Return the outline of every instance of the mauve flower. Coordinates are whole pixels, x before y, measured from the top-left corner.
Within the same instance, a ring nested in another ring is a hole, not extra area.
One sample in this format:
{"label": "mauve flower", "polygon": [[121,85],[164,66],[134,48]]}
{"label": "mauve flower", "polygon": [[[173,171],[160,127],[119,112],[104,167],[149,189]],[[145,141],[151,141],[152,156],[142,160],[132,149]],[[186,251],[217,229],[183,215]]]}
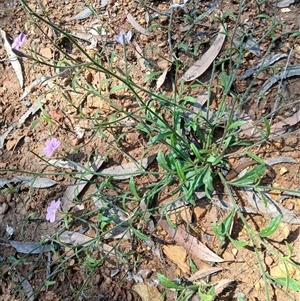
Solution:
{"label": "mauve flower", "polygon": [[130,42],[130,41],[132,37],[132,32],[130,31],[129,30],[127,34],[124,30],[121,30],[119,35],[115,36],[115,41],[123,45],[125,40],[125,44]]}
{"label": "mauve flower", "polygon": [[170,7],[171,8],[176,8],[181,7],[181,8],[185,6],[188,0],[183,0],[183,3],[181,4],[177,3],[173,3]]}
{"label": "mauve flower", "polygon": [[15,39],[11,47],[16,49],[19,50],[19,49],[23,44],[25,40],[26,36],[24,33],[20,33],[20,35],[16,38]]}
{"label": "mauve flower", "polygon": [[60,145],[60,141],[55,138],[53,138],[51,139],[46,141],[46,146],[43,150],[43,151],[47,157],[51,157],[52,155]]}
{"label": "mauve flower", "polygon": [[51,223],[55,222],[55,218],[57,211],[58,211],[61,204],[61,201],[59,200],[55,201],[54,199],[50,204],[51,205],[47,208],[47,212],[46,219],[47,220]]}

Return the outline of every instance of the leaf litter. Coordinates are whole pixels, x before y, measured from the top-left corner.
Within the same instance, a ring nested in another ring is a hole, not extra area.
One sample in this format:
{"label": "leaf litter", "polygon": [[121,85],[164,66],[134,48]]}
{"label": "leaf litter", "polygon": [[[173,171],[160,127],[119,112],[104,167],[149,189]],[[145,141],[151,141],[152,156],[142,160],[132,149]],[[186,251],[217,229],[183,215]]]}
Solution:
{"label": "leaf litter", "polygon": [[199,60],[196,61],[184,74],[182,78],[186,81],[191,81],[197,78],[203,74],[209,67],[216,58],[220,51],[222,47],[226,37],[225,31],[226,29],[226,24],[224,24],[224,28],[222,25],[217,37],[213,43],[210,47]]}
{"label": "leaf litter", "polygon": [[75,168],[74,170],[76,170]]}
{"label": "leaf litter", "polygon": [[159,224],[175,241],[178,245],[183,247],[188,253],[189,254],[194,257],[204,261],[215,262],[224,262],[224,259],[223,259],[213,252],[207,247],[197,239],[190,234],[188,233],[180,227],[179,227],[175,230],[171,228],[165,220],[161,220]]}
{"label": "leaf litter", "polygon": [[22,72],[22,68],[17,56],[15,54],[12,50],[12,48],[10,44],[7,39],[6,32],[0,28],[0,34],[2,38],[4,41],[4,45],[8,58],[10,61],[12,65],[17,77],[21,88],[23,87],[24,81]]}

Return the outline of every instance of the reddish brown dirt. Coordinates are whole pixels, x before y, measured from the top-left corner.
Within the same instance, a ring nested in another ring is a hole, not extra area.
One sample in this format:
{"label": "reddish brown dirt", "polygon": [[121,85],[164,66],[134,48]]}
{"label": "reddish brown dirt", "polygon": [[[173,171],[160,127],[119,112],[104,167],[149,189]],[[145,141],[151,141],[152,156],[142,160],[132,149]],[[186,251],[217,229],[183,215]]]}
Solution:
{"label": "reddish brown dirt", "polygon": [[[54,77],[52,84],[40,85],[31,91],[25,100],[32,104],[39,98],[44,107],[20,125],[18,120],[29,109],[18,100],[24,91],[20,86],[9,61],[3,60],[0,65],[0,136],[12,125],[14,126],[0,151],[0,179],[10,179],[17,175],[36,174],[56,180],[58,184],[50,188],[40,189],[17,185],[0,187],[0,300],[27,300],[17,275],[25,277],[36,292],[37,300],[142,300],[134,290],[135,281],[128,276],[128,271],[135,275],[139,272],[151,271],[151,275],[143,279],[147,283],[156,279],[156,272],[160,272],[173,280],[177,277],[187,278],[173,261],[165,255],[162,262],[142,240],[123,240],[117,248],[125,254],[125,258],[110,256],[102,265],[94,266],[87,259],[87,255],[95,261],[103,257],[103,251],[93,247],[84,252],[66,245],[53,252],[25,256],[10,246],[9,240],[36,242],[54,235],[62,224],[49,224],[45,219],[47,208],[51,200],[61,198],[73,178],[66,172],[57,173],[57,169],[48,165],[43,153],[45,141],[54,136],[62,142],[56,157],[65,157],[83,165],[87,163],[91,154],[106,156],[104,167],[114,166],[128,162],[130,157],[138,160],[142,157],[156,154],[159,149],[167,151],[166,145],[149,146],[146,135],[137,130],[135,126],[102,127],[116,118],[133,112],[142,117],[140,106],[127,88],[109,94],[110,88],[121,83],[116,79],[110,81],[103,74],[90,69],[77,77],[82,86],[75,92],[72,86],[72,76],[64,78],[57,77],[55,68],[41,64],[34,64],[30,59],[22,58],[21,63],[26,87],[41,75]],[[130,67],[132,80],[140,85],[155,89],[155,82],[144,83],[145,74],[143,64],[151,65],[154,72],[168,68],[171,57],[168,36],[165,29],[168,25],[168,17],[153,18],[149,25],[157,26],[149,36],[138,33],[126,19],[125,9],[129,11],[140,25],[146,27],[145,13],[169,9],[170,1],[145,1],[145,8],[137,1],[108,1],[107,8],[96,7],[100,22],[107,32],[105,47],[99,43],[98,49],[90,49],[90,43],[80,40],[75,40],[93,57],[101,57],[99,61],[106,63],[106,58],[115,50],[114,71],[120,74],[125,70],[123,45],[113,43],[113,38],[121,29],[134,31],[134,40],[142,50],[143,63],[135,49],[137,44],[131,43],[127,48],[127,60]],[[252,245],[238,249],[229,244],[219,250],[219,242],[212,230],[212,223],[225,217],[227,212],[206,202],[197,202],[191,209],[192,219],[188,227],[185,222],[179,222],[208,247],[228,261],[217,265],[224,269],[210,278],[213,283],[228,278],[235,280],[218,298],[222,300],[236,300],[238,292],[243,293],[247,300],[265,300],[265,291],[257,257]],[[30,22],[30,15],[14,0],[11,7],[6,1],[0,1],[0,26],[12,40],[21,32],[26,32],[28,37],[21,50],[33,56],[33,51],[41,55],[36,58],[53,65],[56,59],[62,61],[66,58],[59,51],[60,47],[78,62],[85,62],[86,58],[66,39],[60,40],[58,35],[43,22],[36,26]],[[190,46],[189,51],[178,50],[176,54],[183,65],[177,74],[178,78],[203,53],[208,49],[209,43],[219,26],[212,16],[203,20],[200,28],[185,35],[181,33],[184,22],[184,10],[174,10],[173,20],[171,28],[173,44],[182,43]],[[283,25],[277,28],[278,33],[299,29],[300,4],[293,5],[288,13],[277,10],[270,4],[264,2],[258,11],[257,1],[248,1],[247,7],[241,16],[241,21],[253,20],[248,29],[258,41],[271,24],[267,19],[263,27],[255,17],[261,12],[280,19]],[[61,28],[76,32],[82,31],[96,16],[83,20],[69,20],[83,9],[84,1],[39,1],[31,0],[27,2],[32,9],[41,13],[44,8],[49,20]],[[292,157],[299,161],[299,133],[295,132],[281,139],[265,143],[256,153],[263,158],[282,156]],[[254,95],[271,73],[270,69],[262,75],[249,94],[250,100],[242,107],[255,121],[274,109],[274,100],[278,95],[277,87],[273,87],[257,107]],[[299,109],[299,99],[298,76],[284,81],[283,90],[284,96],[274,120],[280,120]],[[294,262],[299,263],[299,226],[284,224],[271,243],[279,253],[287,254],[286,242],[290,243],[295,252]],[[299,164],[284,164],[274,167],[276,177],[271,179],[271,184],[288,189],[297,189],[300,185]],[[280,51],[289,55],[292,46],[289,64],[298,65],[300,58],[300,39],[283,36],[271,50],[271,55]],[[160,251],[164,243],[173,244],[173,240],[159,226],[152,235],[142,219],[135,221],[135,226],[153,238]],[[173,201],[177,196],[175,184],[166,188],[159,194],[153,207]],[[91,196],[104,178],[95,176],[80,196],[80,203],[87,198],[85,205],[91,205]],[[258,251],[263,261],[262,265],[268,271],[280,264],[277,258],[261,246]],[[148,174],[136,178],[136,186],[141,192],[159,180],[158,174]],[[277,287],[270,290],[272,300],[297,300],[297,294]],[[249,215],[245,217],[253,228],[257,230],[267,225],[268,219],[260,215]],[[248,240],[249,236],[238,218],[231,233],[235,239]],[[300,216],[300,203],[298,198],[292,197],[284,200],[282,204]],[[239,75],[260,59],[248,52],[242,63]],[[171,96],[174,72],[172,68],[160,90]],[[248,79],[243,82],[236,81],[233,88],[240,98],[252,80]],[[97,88],[108,101],[98,97],[86,96],[86,82]],[[208,6],[208,2],[190,1],[193,5],[194,16],[199,16]],[[222,1],[220,8],[225,12],[231,10],[237,12],[237,1]],[[49,261],[54,262],[50,267],[51,272],[57,271],[50,286],[42,285],[46,278]],[[112,181],[115,191],[129,191],[128,181]],[[138,202],[125,199],[125,209],[131,212],[139,206]],[[212,90],[212,109],[216,109],[220,90]],[[81,231],[85,224],[72,220],[70,231]],[[208,263],[192,257],[199,270],[211,267]],[[76,139],[76,125],[85,128],[84,139]],[[193,55],[194,46],[205,31],[205,40]],[[261,42],[260,47],[263,56],[270,42],[269,38]],[[187,83],[185,87],[195,97],[199,91]],[[91,237],[99,232],[91,226],[85,234]],[[160,171],[155,161],[149,166],[148,171]],[[228,17],[228,28],[231,35],[235,23]],[[210,70],[201,77],[201,81],[206,82],[210,79]],[[165,300],[175,300],[173,292],[167,291]],[[0,47],[0,57],[4,59],[7,55],[1,42]],[[229,158],[233,167],[239,165],[239,158]],[[97,211],[87,218],[97,223]],[[274,65],[281,69],[287,61],[283,60]],[[7,226],[13,227],[15,233],[9,237]],[[143,101],[149,101],[149,96],[140,91]],[[299,269],[292,275],[300,281]],[[117,241],[105,240],[107,244],[114,245]],[[229,48],[228,40],[222,50]],[[281,175],[281,168],[286,168],[286,172]],[[165,290],[159,285],[160,293]],[[166,119],[171,118],[166,111]],[[129,118],[125,122],[135,121]]]}

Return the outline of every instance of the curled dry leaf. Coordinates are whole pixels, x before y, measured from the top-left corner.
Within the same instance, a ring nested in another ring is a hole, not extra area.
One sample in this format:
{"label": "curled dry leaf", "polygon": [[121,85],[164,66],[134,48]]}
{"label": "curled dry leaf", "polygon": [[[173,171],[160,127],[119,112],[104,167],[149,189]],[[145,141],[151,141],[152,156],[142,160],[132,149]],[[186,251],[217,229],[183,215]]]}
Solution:
{"label": "curled dry leaf", "polygon": [[224,27],[222,26],[218,35],[215,41],[214,42],[205,54],[190,67],[185,73],[182,78],[186,81],[191,81],[197,78],[205,72],[209,67],[214,60],[215,60],[221,49],[225,40],[226,35],[225,32],[226,28],[226,24],[224,24]]}
{"label": "curled dry leaf", "polygon": [[[297,66],[290,66],[283,71],[273,76],[265,83],[264,84],[259,92],[259,95],[264,95],[276,82],[281,80],[284,79],[295,76],[299,76],[300,74],[300,67],[299,65]],[[257,98],[257,102],[259,102],[262,97]]]}
{"label": "curled dry leaf", "polygon": [[269,66],[273,64],[277,61],[288,56],[287,54],[283,53],[278,53],[256,64],[252,67],[247,70],[242,74],[238,80],[241,81],[246,79],[255,73],[260,67],[264,67]]}
{"label": "curled dry leaf", "polygon": [[36,100],[29,108],[19,119],[19,124],[23,124],[30,115],[32,115],[33,116],[36,112],[40,110],[41,106],[40,108],[40,100]]}
{"label": "curled dry leaf", "polygon": [[169,65],[168,67],[164,69],[163,73],[158,77],[156,84],[156,89],[158,90],[163,84],[165,82],[166,76],[169,70]]}
{"label": "curled dry leaf", "polygon": [[3,148],[5,141],[7,137],[10,133],[15,127],[16,126],[12,125],[0,136],[0,149]]}

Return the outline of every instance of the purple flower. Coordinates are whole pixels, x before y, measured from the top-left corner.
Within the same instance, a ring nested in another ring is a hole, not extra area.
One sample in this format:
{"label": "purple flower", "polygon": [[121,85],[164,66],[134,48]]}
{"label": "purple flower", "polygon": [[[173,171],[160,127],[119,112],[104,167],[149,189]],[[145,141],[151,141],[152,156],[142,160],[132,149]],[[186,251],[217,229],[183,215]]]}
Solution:
{"label": "purple flower", "polygon": [[43,150],[43,151],[47,157],[51,157],[52,155],[55,151],[60,145],[60,141],[55,138],[53,138],[51,139],[46,141],[46,146]]}
{"label": "purple flower", "polygon": [[177,3],[173,3],[170,7],[171,8],[179,8],[180,7],[181,8],[185,6],[188,0],[183,0],[183,3],[181,4]]}
{"label": "purple flower", "polygon": [[133,34],[132,34],[131,30],[130,32],[129,30],[127,34],[124,30],[121,30],[119,35],[115,36],[115,41],[123,45],[125,40],[125,44],[130,42],[131,39]]}
{"label": "purple flower", "polygon": [[20,33],[20,35],[16,38],[15,39],[11,47],[16,49],[19,50],[19,49],[23,44],[25,40],[26,36],[24,33]]}
{"label": "purple flower", "polygon": [[51,223],[55,222],[55,217],[58,210],[61,204],[61,202],[60,200],[54,201],[56,200],[53,200],[50,205],[47,209],[47,211],[46,220],[47,220]]}

